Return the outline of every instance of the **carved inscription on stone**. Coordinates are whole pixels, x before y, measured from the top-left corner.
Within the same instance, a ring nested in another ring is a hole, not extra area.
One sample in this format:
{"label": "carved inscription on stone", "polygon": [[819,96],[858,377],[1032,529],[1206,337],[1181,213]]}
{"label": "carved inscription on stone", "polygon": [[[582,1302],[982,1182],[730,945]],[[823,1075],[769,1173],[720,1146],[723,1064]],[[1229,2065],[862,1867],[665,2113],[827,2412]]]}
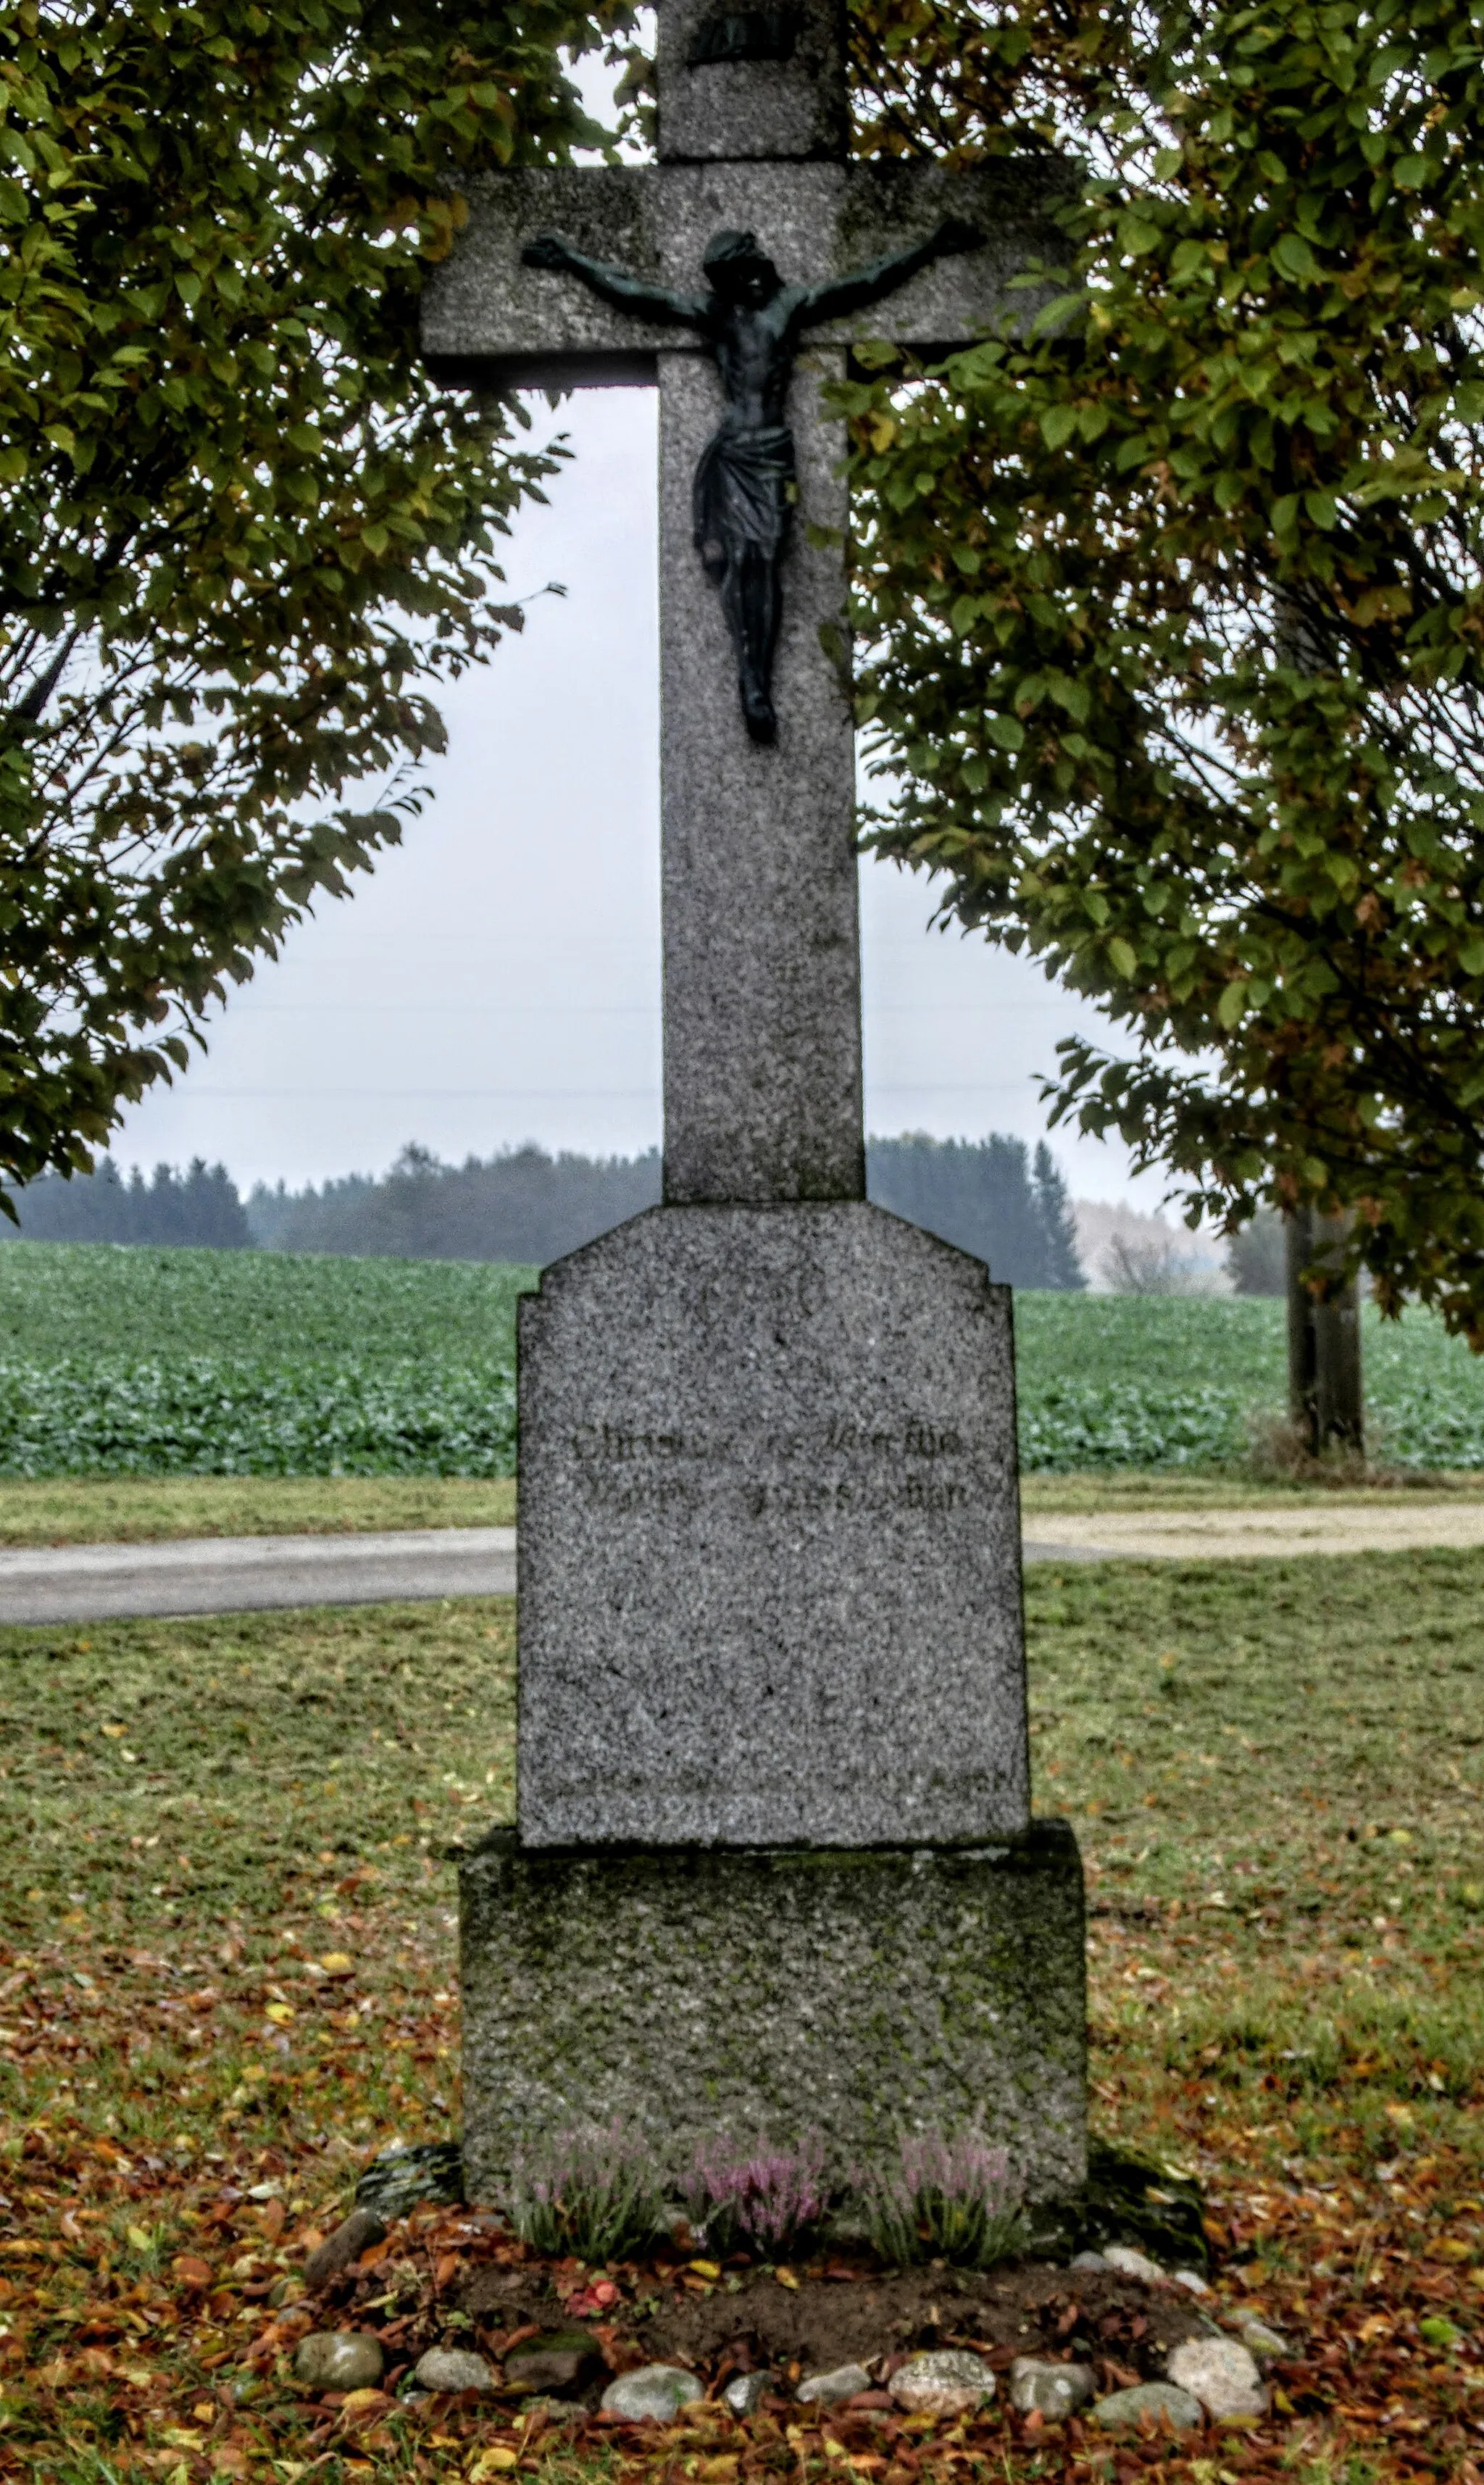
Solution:
{"label": "carved inscription on stone", "polygon": [[569,1437],[581,1499],[589,1508],[614,1512],[699,1509],[719,1499],[753,1518],[782,1513],[850,1516],[891,1510],[946,1513],[987,1501],[995,1487],[980,1467],[960,1426],[925,1416],[892,1424],[836,1418],[782,1430],[739,1433],[701,1427],[658,1429],[609,1417],[580,1423]]}

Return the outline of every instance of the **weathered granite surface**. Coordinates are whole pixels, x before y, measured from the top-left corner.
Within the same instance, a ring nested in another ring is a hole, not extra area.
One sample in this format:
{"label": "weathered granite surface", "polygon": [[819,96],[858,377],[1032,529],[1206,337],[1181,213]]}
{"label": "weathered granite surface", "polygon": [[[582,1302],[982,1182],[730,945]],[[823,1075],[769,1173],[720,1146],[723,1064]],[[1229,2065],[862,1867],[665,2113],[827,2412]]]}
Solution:
{"label": "weathered granite surface", "polygon": [[661,356],[661,678],[664,1120],[664,1191],[667,1201],[779,1201],[864,1197],[860,991],[851,714],[844,676],[844,581],[838,550],[810,546],[810,524],[844,531],[848,507],[834,425],[823,422],[809,366],[841,366],[841,355],[809,354],[792,403],[799,492],[773,677],[778,744],[761,749],[745,734],[722,602],[692,550],[691,489],[696,463],[721,414],[721,387],[712,364],[679,353]]}
{"label": "weathered granite surface", "polygon": [[502,1830],[468,1858],[461,1872],[466,2186],[472,2202],[499,2199],[514,2151],[585,2121],[621,2117],[643,2131],[671,2175],[679,2175],[700,2138],[823,2140],[831,2179],[892,2161],[900,2134],[953,2129],[975,2119],[1008,2153],[1033,2200],[1072,2193],[1086,2175],[1084,1912],[1080,1857],[1068,1823],[1050,1819],[1017,1840],[973,1851],[529,1853]]}
{"label": "weathered granite surface", "polygon": [[975,1260],[873,1206],[845,1202],[808,1206],[661,1208],[630,1221],[551,1268],[519,1308],[521,1430],[519,1825],[527,1846],[634,1841],[666,1844],[974,1843],[1026,1828],[1028,1774],[1010,1297]]}
{"label": "weathered granite surface", "polygon": [[[544,232],[558,232],[591,255],[688,290],[704,291],[701,264],[706,240],[720,227],[754,228],[788,284],[842,273],[926,235],[947,215],[964,216],[986,233],[984,249],[933,263],[885,302],[811,334],[827,344],[888,338],[927,350],[950,347],[995,327],[1009,311],[1027,323],[1045,296],[1044,289],[1011,289],[1011,282],[1032,259],[1057,264],[1066,249],[1050,212],[1074,185],[1076,172],[1060,158],[1020,155],[956,170],[931,162],[725,162],[608,168],[531,168],[490,175],[470,185],[470,220],[449,259],[431,273],[422,297],[422,350],[435,371],[449,379],[498,386],[628,384],[654,379],[661,350],[706,357],[699,341],[606,307],[577,278],[522,264],[523,244]],[[792,419],[805,391],[795,389]]]}
{"label": "weathered granite surface", "polygon": [[[659,113],[658,150],[661,159],[843,156],[848,143],[844,10],[832,0],[788,0],[788,5],[747,9],[717,0],[666,0],[659,10],[656,62]],[[746,60],[723,57],[742,48],[777,51],[784,57]]]}

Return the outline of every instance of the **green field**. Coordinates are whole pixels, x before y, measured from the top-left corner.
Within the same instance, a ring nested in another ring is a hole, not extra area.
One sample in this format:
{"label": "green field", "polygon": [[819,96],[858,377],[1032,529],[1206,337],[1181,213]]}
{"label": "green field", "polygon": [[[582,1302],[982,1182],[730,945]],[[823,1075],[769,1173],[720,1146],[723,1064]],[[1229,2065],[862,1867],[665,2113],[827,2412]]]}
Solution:
{"label": "green field", "polygon": [[[478,1264],[13,1242],[0,1252],[0,1475],[39,1477],[93,1474],[499,1478],[515,1471],[514,1304],[533,1271]],[[1211,1467],[1242,1459],[1255,1419],[1281,1413],[1284,1388],[1282,1307],[1278,1300],[1020,1295],[1016,1303],[1022,1461],[1027,1473]],[[1373,1447],[1390,1465],[1425,1470],[1484,1467],[1484,1364],[1417,1311],[1390,1324],[1366,1315],[1365,1352]]]}
{"label": "green field", "polygon": [[474,1264],[16,1242],[0,1251],[0,1473],[19,1476],[157,1473],[507,1476],[515,1467],[514,1302],[534,1272]]}

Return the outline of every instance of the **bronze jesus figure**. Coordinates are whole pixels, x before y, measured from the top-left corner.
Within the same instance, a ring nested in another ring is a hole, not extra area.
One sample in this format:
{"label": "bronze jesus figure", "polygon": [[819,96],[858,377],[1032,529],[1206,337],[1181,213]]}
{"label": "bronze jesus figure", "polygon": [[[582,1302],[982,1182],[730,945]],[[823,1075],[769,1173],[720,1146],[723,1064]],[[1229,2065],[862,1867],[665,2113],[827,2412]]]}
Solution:
{"label": "bronze jesus figure", "polygon": [[920,243],[844,276],[810,286],[787,286],[752,232],[722,231],[711,238],[702,264],[711,289],[704,295],[684,294],[590,259],[558,235],[539,235],[522,253],[526,264],[575,274],[609,304],[636,315],[691,328],[706,341],[720,373],[726,405],[721,423],[701,456],[693,485],[694,540],[708,577],[718,587],[736,653],[743,717],[752,741],[770,745],[777,737],[770,680],[781,612],[780,571],[796,496],[794,441],[786,420],[787,390],[803,331],[879,302],[939,257],[973,250],[985,239],[975,228],[951,218]]}

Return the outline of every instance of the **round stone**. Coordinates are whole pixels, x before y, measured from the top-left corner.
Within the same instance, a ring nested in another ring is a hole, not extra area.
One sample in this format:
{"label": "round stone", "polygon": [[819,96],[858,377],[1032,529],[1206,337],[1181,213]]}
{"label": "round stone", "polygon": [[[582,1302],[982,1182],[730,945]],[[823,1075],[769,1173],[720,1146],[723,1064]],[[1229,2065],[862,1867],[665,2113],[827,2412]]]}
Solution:
{"label": "round stone", "polygon": [[1104,2271],[1110,2264],[1101,2253],[1089,2250],[1078,2253],[1072,2259],[1069,2265],[1072,2270]]}
{"label": "round stone", "polygon": [[575,2327],[542,2334],[527,2340],[503,2362],[506,2384],[543,2392],[571,2389],[599,2360],[598,2345],[592,2334]]}
{"label": "round stone", "polygon": [[775,2388],[774,2377],[768,2370],[736,2375],[727,2385],[722,2393],[724,2403],[739,2418],[746,2418],[756,2411],[765,2396]]}
{"label": "round stone", "polygon": [[1091,2410],[1092,2417],[1106,2428],[1134,2427],[1147,2417],[1158,2424],[1166,2422],[1176,2430],[1198,2427],[1204,2421],[1201,2403],[1188,2391],[1168,2383],[1156,2382],[1126,2389],[1096,2402]]}
{"label": "round stone", "polygon": [[901,2366],[888,2385],[892,2398],[907,2412],[956,2416],[978,2407],[993,2398],[996,2387],[994,2372],[981,2358],[963,2350],[940,2350],[917,2354]]}
{"label": "round stone", "polygon": [[1240,2318],[1239,2325],[1242,2339],[1260,2367],[1264,2362],[1286,2357],[1291,2351],[1287,2341],[1257,2315],[1248,2314]]}
{"label": "round stone", "polygon": [[430,2392],[488,2391],[493,2386],[493,2371],[483,2357],[470,2350],[454,2348],[433,2348],[424,2353],[415,2367],[415,2380],[421,2389]]}
{"label": "round stone", "polygon": [[339,2272],[348,2267],[367,2249],[385,2239],[387,2228],[381,2218],[368,2209],[360,2208],[354,2210],[310,2256],[305,2265],[303,2276],[305,2287],[311,2293],[319,2291]]}
{"label": "round stone", "polygon": [[800,2402],[823,2405],[835,2404],[871,2389],[870,2376],[859,2363],[851,2362],[826,2372],[808,2377],[799,2384],[796,2395]]}
{"label": "round stone", "polygon": [[605,2390],[601,2403],[602,2412],[633,2421],[671,2422],[683,2408],[704,2399],[704,2389],[694,2374],[674,2365],[651,2364],[617,2377]]}
{"label": "round stone", "polygon": [[1163,2269],[1147,2255],[1132,2247],[1123,2245],[1107,2246],[1103,2255],[1106,2265],[1123,2275],[1150,2283],[1161,2281],[1165,2276]]}
{"label": "round stone", "polygon": [[1093,2397],[1095,2385],[1093,2371],[1085,2365],[1023,2357],[1016,2360],[1010,2370],[1010,2404],[1022,2414],[1039,2413],[1043,2418],[1060,2420],[1076,2412]]}
{"label": "round stone", "polygon": [[373,2335],[362,2333],[311,2333],[300,2341],[294,2357],[294,2377],[303,2388],[314,2390],[344,2392],[379,2385],[384,2367],[383,2349]]}
{"label": "round stone", "polygon": [[1220,2418],[1255,2417],[1266,2414],[1268,2399],[1257,2365],[1248,2346],[1228,2338],[1187,2340],[1171,2351],[1165,2366],[1171,2383],[1196,2396],[1210,2416]]}

